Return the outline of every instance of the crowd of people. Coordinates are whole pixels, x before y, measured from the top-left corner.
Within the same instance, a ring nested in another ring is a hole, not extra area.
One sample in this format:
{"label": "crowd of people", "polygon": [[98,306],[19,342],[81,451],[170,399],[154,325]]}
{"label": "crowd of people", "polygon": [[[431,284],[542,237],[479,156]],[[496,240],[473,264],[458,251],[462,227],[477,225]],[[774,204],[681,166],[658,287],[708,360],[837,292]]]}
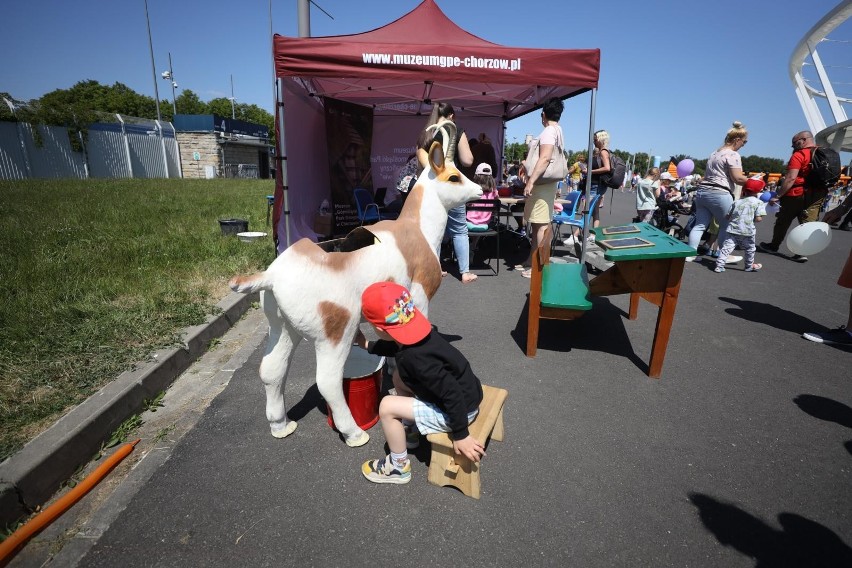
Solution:
{"label": "crowd of people", "polygon": [[[713,262],[717,273],[744,260],[744,271],[757,272],[764,266],[755,260],[755,252],[777,254],[794,219],[801,223],[817,220],[823,211],[842,230],[850,230],[852,222],[851,184],[838,184],[832,191],[808,186],[811,153],[816,146],[812,133],[805,131],[797,133],[792,140],[792,153],[782,179],[766,184],[767,174],[749,177],[743,169],[740,151],[748,142],[748,129],[738,120],[728,130],[720,147],[709,155],[704,173],[679,178],[657,167],[649,168],[644,176],[632,171],[622,184],[635,194],[637,214],[633,221],[650,222],[665,230],[672,226],[679,228],[682,236],[699,255],[685,259],[690,263],[706,255]],[[523,212],[518,232],[528,236],[532,251],[541,242],[562,197],[563,190],[584,190],[589,176],[589,200],[601,199],[590,210],[592,227],[599,227],[602,198],[610,188],[601,180],[612,168],[609,132],[601,130],[594,133],[594,152],[589,163],[582,154],[570,165],[563,182],[542,181],[542,176],[558,150],[564,152],[564,138],[559,122],[564,107],[561,100],[554,98],[544,102],[540,115],[543,130],[531,143],[527,161],[505,164],[500,180],[524,195]],[[463,173],[481,185],[485,196],[496,197],[498,163],[494,146],[483,132],[470,141],[462,128],[456,128],[456,139],[449,141],[449,154]],[[485,212],[466,212],[462,205],[449,213],[446,237],[452,244],[460,278],[463,283],[474,282],[478,277],[470,271],[470,232],[485,228],[498,221]],[[418,142],[418,152],[401,171],[399,188],[403,193],[412,187],[417,174],[425,167],[426,151],[440,125],[454,120],[454,109],[448,103],[436,103]],[[756,224],[774,213],[772,240],[755,243]],[[524,277],[531,277],[529,256],[514,268]],[[578,244],[579,236],[577,228],[563,241],[568,245]],[[795,253],[787,258],[800,263],[807,262],[807,257]],[[732,254],[736,248],[742,251],[742,256]],[[594,243],[594,236],[590,234],[588,243]]]}
{"label": "crowd of people", "polygon": [[[380,339],[370,343],[359,330],[354,343],[372,353],[395,357],[397,367],[392,377],[396,393],[383,398],[378,411],[390,452],[386,457],[365,462],[360,469],[365,478],[376,483],[405,484],[412,478],[408,450],[419,444],[419,436],[437,432],[450,432],[456,452],[477,463],[485,454],[482,442],[470,436],[467,426],[476,418],[483,387],[465,357],[435,332],[426,318],[414,305],[407,289],[389,281],[372,284],[362,295],[362,313]],[[816,220],[828,203],[829,192],[809,178],[810,156],[816,146],[811,133],[803,130],[792,138],[793,153],[775,196],[762,198],[767,187],[761,176],[749,177],[743,172],[740,150],[748,143],[748,131],[742,123],[734,121],[721,146],[709,156],[704,176],[679,179],[653,166],[642,177],[636,171],[625,182],[636,195],[636,221],[650,222],[663,203],[689,204],[692,221],[687,236],[690,247],[714,257],[714,273],[724,273],[727,264],[741,260],[731,254],[737,247],[744,252],[745,272],[759,272],[763,265],[755,261],[756,250],[776,254],[795,218],[800,224]],[[563,133],[559,123],[563,109],[562,101],[555,98],[546,101],[541,110],[542,133],[534,140],[528,161],[506,168],[504,179],[523,185],[523,222],[529,227],[532,251],[543,239],[552,217],[561,186],[580,189],[585,176],[589,176],[591,199],[606,194],[608,187],[601,178],[613,170],[608,132],[601,130],[594,134],[595,151],[588,166],[580,159],[572,165],[561,183],[544,176],[556,153],[564,151]],[[441,140],[448,160],[454,161],[463,173],[482,187],[484,197],[497,197],[494,173],[498,171],[493,146],[483,133],[471,142],[462,128],[442,129],[442,125],[454,122],[454,109],[448,103],[437,103],[417,143],[417,153],[401,171],[398,188],[404,197],[427,164],[427,151],[433,141],[454,132],[453,140]],[[496,222],[487,212],[467,212],[463,206],[448,212],[447,237],[453,241],[462,282],[469,283],[477,278],[469,273],[469,233]],[[828,332],[805,332],[802,337],[818,343],[852,345],[852,293],[846,324]],[[842,202],[825,213],[823,220],[847,228],[852,216],[852,193],[847,185]],[[772,241],[755,244],[756,224],[766,217],[769,206],[781,205],[774,222]],[[852,290],[852,249],[837,283]],[[516,267],[525,278],[530,276],[530,258]],[[600,223],[598,206],[590,213],[595,227]],[[800,263],[808,259],[796,254],[791,258]]]}

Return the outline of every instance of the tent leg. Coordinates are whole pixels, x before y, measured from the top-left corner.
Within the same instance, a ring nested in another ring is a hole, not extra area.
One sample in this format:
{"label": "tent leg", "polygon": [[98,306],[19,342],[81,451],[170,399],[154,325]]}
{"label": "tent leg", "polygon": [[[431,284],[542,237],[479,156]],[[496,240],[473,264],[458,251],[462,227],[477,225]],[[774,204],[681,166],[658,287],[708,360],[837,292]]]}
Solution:
{"label": "tent leg", "polygon": [[285,249],[291,245],[290,225],[289,190],[287,167],[287,158],[285,136],[284,109],[283,100],[283,88],[282,79],[278,78],[276,80],[277,93],[276,96],[277,135],[276,139],[277,147],[277,160],[280,171],[280,178],[282,186],[283,204],[282,213],[284,216],[285,240]]}
{"label": "tent leg", "polygon": [[591,181],[591,174],[593,159],[596,100],[596,94],[597,88],[591,89],[591,96],[589,126],[589,135],[587,155],[588,172],[584,192],[585,198],[583,216],[584,220],[582,232],[581,251],[579,262],[581,266],[585,263],[589,225],[592,221],[591,211],[589,210]]}

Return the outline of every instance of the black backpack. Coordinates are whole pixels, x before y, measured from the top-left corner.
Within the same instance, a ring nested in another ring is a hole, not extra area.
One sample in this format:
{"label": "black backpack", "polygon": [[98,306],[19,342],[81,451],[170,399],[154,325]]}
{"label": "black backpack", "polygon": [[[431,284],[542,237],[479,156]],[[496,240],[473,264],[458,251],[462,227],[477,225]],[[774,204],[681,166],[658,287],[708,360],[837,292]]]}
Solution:
{"label": "black backpack", "polygon": [[600,175],[600,182],[611,188],[620,188],[623,183],[626,173],[626,165],[623,159],[608,150],[610,157],[610,172]]}
{"label": "black backpack", "polygon": [[809,171],[805,179],[805,188],[812,189],[826,190],[833,187],[837,182],[840,176],[841,168],[840,156],[836,151],[830,148],[818,147],[814,147],[811,152],[810,167]]}

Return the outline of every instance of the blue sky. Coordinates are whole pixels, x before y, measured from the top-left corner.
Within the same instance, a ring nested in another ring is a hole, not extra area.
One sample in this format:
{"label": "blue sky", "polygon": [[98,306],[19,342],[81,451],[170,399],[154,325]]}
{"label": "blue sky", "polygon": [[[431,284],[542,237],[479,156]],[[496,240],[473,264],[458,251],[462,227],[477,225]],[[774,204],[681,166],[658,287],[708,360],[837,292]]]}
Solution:
{"label": "blue sky", "polygon": [[[806,7],[791,0],[717,0],[711,3],[666,0],[590,2],[539,0],[436,0],[443,11],[461,27],[489,41],[510,46],[553,48],[601,48],[602,55],[596,126],[609,130],[614,148],[669,157],[680,153],[703,159],[719,146],[733,120],[741,120],[750,130],[750,140],[743,153],[788,159],[791,135],[808,127],[787,74],[789,57],[798,40],[840,0],[811,0]],[[105,84],[120,82],[141,93],[154,96],[154,90],[143,0],[33,0],[4,6],[0,51],[3,55],[0,89],[20,99],[37,98],[53,89],[70,87],[79,80],[93,79]],[[171,100],[171,87],[159,74],[168,69],[169,51],[179,89],[191,89],[204,100],[230,95],[232,74],[236,99],[273,111],[269,0],[147,0],[160,98]],[[419,0],[316,0],[334,19],[312,7],[312,36],[358,33],[382,26],[414,8]],[[852,98],[852,44],[836,41],[820,44],[819,52],[839,95]],[[562,122],[568,149],[586,147],[589,94],[568,100]],[[272,0],[272,29],[277,34],[297,36],[296,0]],[[536,115],[509,122],[507,136],[509,142],[540,131]],[[852,22],[846,22],[828,38],[852,41]],[[816,80],[813,69],[804,76]]]}

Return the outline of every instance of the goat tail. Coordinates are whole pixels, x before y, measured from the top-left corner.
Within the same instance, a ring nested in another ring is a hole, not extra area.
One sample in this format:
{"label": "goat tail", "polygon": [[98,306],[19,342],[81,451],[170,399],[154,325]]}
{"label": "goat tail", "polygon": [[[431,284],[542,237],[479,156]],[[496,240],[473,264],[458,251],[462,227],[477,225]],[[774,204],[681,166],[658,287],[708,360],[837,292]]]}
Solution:
{"label": "goat tail", "polygon": [[233,291],[246,294],[255,292],[261,290],[270,290],[272,287],[272,281],[267,279],[264,271],[246,276],[234,276],[229,282],[229,286]]}

